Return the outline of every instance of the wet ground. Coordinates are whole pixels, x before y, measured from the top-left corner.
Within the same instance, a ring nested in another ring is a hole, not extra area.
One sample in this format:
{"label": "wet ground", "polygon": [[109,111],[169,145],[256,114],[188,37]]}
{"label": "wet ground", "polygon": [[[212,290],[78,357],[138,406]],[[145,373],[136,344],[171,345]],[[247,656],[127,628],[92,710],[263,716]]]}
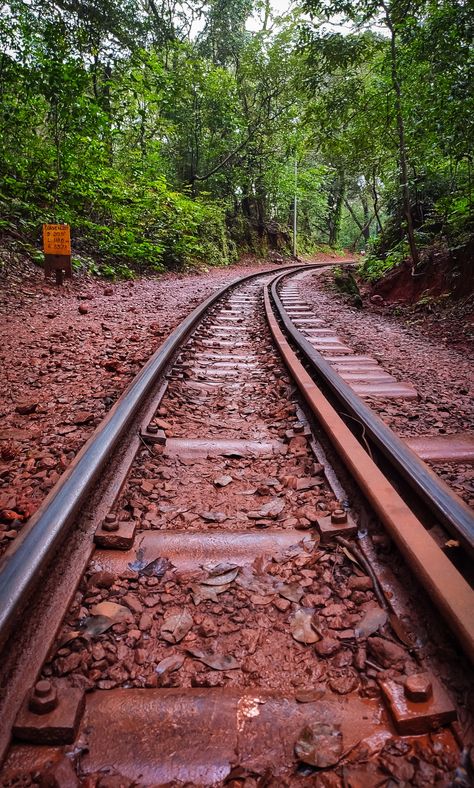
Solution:
{"label": "wet ground", "polygon": [[274,265],[249,258],[239,265],[193,274],[171,274],[129,282],[108,283],[87,276],[78,276],[61,288],[45,281],[41,271],[30,266],[9,269],[6,277],[0,284],[0,319],[2,323],[0,414],[0,553],[11,543],[118,397],[141,367],[167,336],[192,309],[214,291],[236,277]]}
{"label": "wet ground", "polygon": [[[131,551],[96,550],[42,675],[60,687],[86,690],[86,714],[74,744],[64,749],[36,748],[32,761],[20,745],[11,752],[4,771],[5,784],[58,783],[61,779],[90,786],[175,785],[294,786],[448,785],[461,758],[451,729],[426,733],[425,720],[434,711],[429,699],[411,713],[422,727],[401,734],[387,688],[405,704],[407,682],[431,666],[426,657],[443,647],[430,641],[417,617],[416,595],[403,611],[403,627],[349,545],[321,539],[316,523],[342,506],[311,447],[311,437],[294,389],[271,342],[264,320],[260,288],[253,282],[234,291],[195,332],[172,370],[166,392],[151,424],[166,433],[166,446],[148,442],[141,447],[112,513],[121,522],[135,523],[138,533]],[[459,682],[459,665],[449,650],[443,673],[462,714],[468,685]],[[382,534],[372,534],[387,565],[404,576],[399,559]],[[452,717],[454,704],[433,676],[434,700]]]}

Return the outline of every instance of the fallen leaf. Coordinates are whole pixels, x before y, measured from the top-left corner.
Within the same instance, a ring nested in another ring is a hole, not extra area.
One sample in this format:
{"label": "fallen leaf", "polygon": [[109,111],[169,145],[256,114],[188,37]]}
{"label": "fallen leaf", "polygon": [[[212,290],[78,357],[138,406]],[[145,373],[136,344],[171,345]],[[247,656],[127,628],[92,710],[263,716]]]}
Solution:
{"label": "fallen leaf", "polygon": [[226,585],[232,582],[237,576],[239,572],[239,567],[235,567],[221,574],[215,574],[217,575],[210,574],[207,578],[200,581],[201,585],[212,586],[217,586]]}
{"label": "fallen leaf", "polygon": [[215,670],[228,671],[226,670],[240,669],[240,664],[231,655],[217,654],[210,651],[206,651],[197,649],[187,649],[187,652],[196,659]]}
{"label": "fallen leaf", "polygon": [[167,571],[172,567],[172,563],[166,558],[163,557],[155,559],[146,565],[139,573],[142,575],[149,577],[156,577],[160,578],[164,576]]}
{"label": "fallen leaf", "polygon": [[90,608],[92,616],[100,616],[109,618],[113,620],[113,623],[123,622],[133,620],[133,615],[128,607],[112,602],[104,601]]}
{"label": "fallen leaf", "polygon": [[414,643],[414,640],[410,633],[409,633],[400,619],[395,613],[390,613],[389,618],[390,625],[400,641],[409,647],[413,647]]}
{"label": "fallen leaf", "polygon": [[274,498],[268,503],[260,508],[259,513],[262,518],[268,517],[275,518],[283,511],[285,507],[285,503],[284,499],[276,497]]}
{"label": "fallen leaf", "polygon": [[223,475],[214,479],[213,484],[218,487],[224,487],[231,483],[233,480],[232,476],[227,475]]}
{"label": "fallen leaf", "polygon": [[250,567],[244,565],[241,569],[235,581],[236,585],[259,595],[264,596],[275,593],[275,588],[277,581],[273,576],[265,573],[259,573],[257,577]]}
{"label": "fallen leaf", "polygon": [[347,548],[343,546],[342,550],[348,559],[355,564],[363,571],[358,561],[355,557]]}
{"label": "fallen leaf", "polygon": [[170,673],[180,669],[184,662],[185,656],[180,654],[176,654],[165,658],[159,662],[154,671],[160,676],[166,673]]}
{"label": "fallen leaf", "polygon": [[219,523],[224,521],[227,519],[227,515],[222,512],[217,512],[210,511],[206,512],[201,512],[200,514],[201,518],[208,522],[217,522]]}
{"label": "fallen leaf", "polygon": [[256,594],[250,595],[250,601],[253,605],[260,606],[265,606],[271,604],[273,600],[274,596],[267,597]]}
{"label": "fallen leaf", "polygon": [[160,634],[163,639],[170,643],[175,644],[181,641],[189,631],[193,625],[194,622],[192,617],[186,609],[177,614],[172,615],[165,619],[160,631]]}
{"label": "fallen leaf", "polygon": [[[84,630],[73,630],[75,631],[70,631],[63,634],[59,639],[57,646],[60,648],[71,642],[73,640],[78,637],[84,637],[85,635]],[[84,622],[88,619],[83,619]]]}
{"label": "fallen leaf", "polygon": [[276,590],[280,596],[292,602],[298,603],[304,594],[304,590],[295,583],[291,584],[287,584],[282,582],[276,585]]}
{"label": "fallen leaf", "polygon": [[367,637],[375,632],[387,622],[388,616],[387,612],[383,608],[376,606],[368,609],[361,620],[354,629],[355,636],[356,638]]}
{"label": "fallen leaf", "polygon": [[218,603],[218,595],[223,593],[229,589],[230,584],[227,585],[211,586],[196,584],[192,584],[191,588],[194,604],[197,605],[201,602],[209,600]]}
{"label": "fallen leaf", "polygon": [[[94,616],[90,616],[85,618],[80,621],[81,630],[80,634],[83,636],[96,637],[108,630],[117,622],[112,618],[101,615]],[[63,641],[63,646],[66,641]]]}
{"label": "fallen leaf", "polygon": [[320,722],[313,722],[306,725],[301,732],[299,738],[295,744],[295,753],[298,759],[303,762],[319,768],[324,768],[336,765],[340,759],[343,753],[343,743],[342,734],[338,726]]}
{"label": "fallen leaf", "polygon": [[139,548],[134,562],[130,562],[128,566],[131,570],[148,577],[163,577],[165,574],[173,565],[167,558],[159,557],[151,561],[144,558],[144,552],[143,548]]}
{"label": "fallen leaf", "polygon": [[319,637],[311,625],[312,617],[312,613],[301,608],[294,613],[294,614],[290,619],[290,628],[292,636],[296,641],[308,644],[314,643],[318,641]]}

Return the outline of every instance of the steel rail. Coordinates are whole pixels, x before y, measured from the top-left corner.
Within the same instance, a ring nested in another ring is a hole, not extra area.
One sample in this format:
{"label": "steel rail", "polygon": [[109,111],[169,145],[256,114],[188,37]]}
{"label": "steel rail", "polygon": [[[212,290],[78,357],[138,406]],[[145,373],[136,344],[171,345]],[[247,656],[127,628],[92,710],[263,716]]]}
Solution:
{"label": "steel rail", "polygon": [[[193,310],[168,337],[139,372],[83,447],[16,540],[0,561],[0,649],[4,643],[34,590],[39,585],[60,545],[67,535],[81,509],[88,499],[96,482],[145,398],[149,395],[158,380],[184,341],[208,311],[224,294],[245,281],[282,270],[281,267],[239,277],[219,289]],[[294,264],[284,267],[299,271],[305,266]],[[315,267],[322,267],[328,263],[310,264]]]}
{"label": "steel rail", "polygon": [[474,592],[391,484],[344,422],[305,368],[286,338],[272,309],[269,292],[270,288],[266,285],[264,299],[267,321],[282,358],[311,410],[327,434],[339,455],[378,516],[387,529],[419,580],[459,640],[466,654],[474,663]]}
{"label": "steel rail", "polygon": [[459,540],[470,553],[474,553],[474,515],[470,509],[418,456],[413,450],[386,425],[370,407],[366,405],[363,401],[294,325],[287,313],[277,292],[278,285],[289,273],[285,273],[274,279],[271,285],[271,295],[281,321],[287,334],[302,353],[312,371],[318,375],[330,389],[344,409],[360,423],[368,436],[416,494],[455,538]]}

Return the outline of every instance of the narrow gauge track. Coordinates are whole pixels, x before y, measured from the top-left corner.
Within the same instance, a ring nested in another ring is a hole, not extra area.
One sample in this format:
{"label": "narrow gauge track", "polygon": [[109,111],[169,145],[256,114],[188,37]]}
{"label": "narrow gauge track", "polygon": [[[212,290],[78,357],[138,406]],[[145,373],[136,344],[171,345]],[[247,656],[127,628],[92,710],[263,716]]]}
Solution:
{"label": "narrow gauge track", "polygon": [[[453,702],[435,676],[419,678],[427,666],[418,644],[407,639],[403,602],[388,601],[391,593],[404,598],[394,580],[380,586],[365,557],[348,541],[356,524],[342,504],[347,494],[332,474],[314,437],[295,389],[270,338],[262,309],[262,286],[272,284],[269,274],[254,276],[209,298],[170,338],[115,407],[42,508],[28,532],[3,563],[0,586],[3,601],[2,705],[4,746],[16,715],[15,739],[3,767],[3,783],[115,785],[257,785],[260,778],[272,785],[312,784],[314,767],[296,764],[308,760],[324,770],[331,784],[380,785],[385,776],[418,784],[447,783],[460,757]],[[460,611],[455,629],[469,653],[469,627]],[[265,303],[273,336],[280,331],[266,290]],[[300,368],[296,377],[311,408],[310,385]],[[24,692],[42,677],[33,700],[28,693],[16,717]],[[279,337],[280,352],[288,353],[284,338]],[[431,734],[434,722],[444,726]],[[26,739],[44,744],[20,744]]]}

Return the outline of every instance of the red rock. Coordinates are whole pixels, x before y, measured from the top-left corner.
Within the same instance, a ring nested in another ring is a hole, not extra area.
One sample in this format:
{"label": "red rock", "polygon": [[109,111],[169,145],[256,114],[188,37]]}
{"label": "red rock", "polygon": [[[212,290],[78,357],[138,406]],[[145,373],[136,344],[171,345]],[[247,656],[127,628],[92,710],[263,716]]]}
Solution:
{"label": "red rock", "polygon": [[81,304],[80,306],[79,304],[78,310],[81,315],[85,315],[88,314],[89,310],[85,305]]}
{"label": "red rock", "polygon": [[368,649],[371,655],[384,667],[388,668],[406,661],[407,657],[406,651],[399,645],[391,641],[378,637],[369,637],[367,640]]}
{"label": "red rock", "polygon": [[115,580],[115,576],[111,573],[106,571],[101,571],[95,573],[90,576],[88,583],[89,588],[95,587],[100,588],[110,588],[113,584]]}
{"label": "red rock", "polygon": [[377,294],[375,294],[370,297],[370,302],[375,305],[384,305],[384,301],[383,297]]}
{"label": "red rock", "polygon": [[106,362],[105,361],[104,367],[107,371],[111,372],[115,372],[117,373],[122,371],[122,366],[119,361],[115,360],[110,360]]}
{"label": "red rock", "polygon": [[139,623],[139,629],[142,631],[148,631],[152,626],[153,622],[153,618],[149,613],[145,612],[141,615]]}
{"label": "red rock", "polygon": [[334,654],[342,648],[340,641],[329,637],[325,637],[314,645],[314,649],[318,655],[323,657],[330,656]]}
{"label": "red rock", "polygon": [[331,689],[338,694],[343,695],[353,691],[358,687],[359,681],[357,674],[354,671],[348,670],[329,678],[328,684]]}
{"label": "red rock", "polygon": [[27,402],[18,404],[15,409],[18,414],[22,415],[27,415],[31,414],[35,412],[38,406],[39,402],[37,401]]}
{"label": "red rock", "polygon": [[350,589],[362,591],[372,590],[373,584],[371,578],[367,576],[360,576],[352,575],[348,580],[348,585]]}
{"label": "red rock", "polygon": [[277,598],[273,600],[273,603],[276,608],[282,612],[286,612],[290,607],[291,603],[288,599]]}
{"label": "red rock", "polygon": [[142,613],[143,609],[143,605],[138,598],[131,594],[126,594],[120,601],[129,608],[133,612],[138,613]]}
{"label": "red rock", "polygon": [[93,412],[85,411],[77,411],[74,416],[72,420],[73,424],[80,425],[85,424],[93,420],[94,416]]}
{"label": "red rock", "polygon": [[8,523],[12,522],[16,520],[21,520],[23,519],[22,515],[13,510],[4,509],[0,513],[0,520]]}
{"label": "red rock", "polygon": [[72,652],[68,657],[57,659],[55,663],[59,675],[65,675],[77,669],[81,663],[82,659],[80,653]]}

